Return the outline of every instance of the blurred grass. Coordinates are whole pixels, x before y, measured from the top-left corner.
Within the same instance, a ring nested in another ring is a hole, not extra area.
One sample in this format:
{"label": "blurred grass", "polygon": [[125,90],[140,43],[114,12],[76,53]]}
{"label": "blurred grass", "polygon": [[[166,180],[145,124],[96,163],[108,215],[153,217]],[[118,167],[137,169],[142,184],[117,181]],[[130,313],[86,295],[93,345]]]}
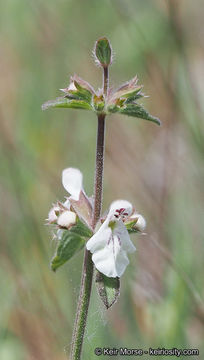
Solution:
{"label": "blurred grass", "polygon": [[42,1],[9,0],[0,4],[0,64],[1,72],[0,95],[0,228],[1,240],[0,263],[1,312],[0,323],[0,360],[62,360],[69,349],[79,286],[82,255],[81,253],[55,275],[49,270],[49,260],[53,253],[52,232],[43,224],[52,202],[63,198],[65,194],[61,184],[61,170],[71,165],[83,170],[86,192],[92,194],[93,180],[96,123],[94,115],[84,112],[60,109],[46,112],[41,112],[41,103],[59,95],[58,89],[67,86],[70,75],[75,72],[98,88],[101,83],[101,71],[94,66],[91,53],[94,42],[99,36],[109,36],[115,53],[115,60],[111,70],[111,82],[115,86],[131,78],[137,73],[146,93],[151,96],[144,104],[154,115],[160,117],[163,123],[161,128],[140,120],[114,116],[107,120],[104,205],[104,211],[114,198],[128,198],[147,219],[147,236],[137,238],[137,254],[131,255],[131,264],[123,278],[120,300],[107,315],[93,289],[83,359],[95,359],[93,349],[100,346],[140,348],[158,347],[199,348],[202,359],[204,331],[203,288],[203,181],[204,177],[203,164],[204,143],[203,106],[204,93],[203,80],[203,58],[204,38],[202,1],[192,2],[188,0],[150,1],[113,0],[95,1],[51,0],[47,3]]}

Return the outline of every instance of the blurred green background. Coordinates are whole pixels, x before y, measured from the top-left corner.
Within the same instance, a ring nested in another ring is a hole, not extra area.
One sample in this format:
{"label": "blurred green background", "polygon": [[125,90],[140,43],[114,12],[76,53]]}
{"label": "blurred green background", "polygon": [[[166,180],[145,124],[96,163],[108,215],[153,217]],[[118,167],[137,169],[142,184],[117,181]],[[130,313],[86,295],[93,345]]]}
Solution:
{"label": "blurred green background", "polygon": [[0,233],[1,237],[0,254],[0,360],[62,360],[68,357],[79,286],[82,261],[82,253],[76,256],[55,274],[49,269],[49,262],[54,250],[52,230],[44,225],[50,206],[58,199],[63,200],[66,194],[61,184],[61,169],[71,166],[80,168],[84,175],[85,188],[88,194],[92,195],[95,155],[96,119],[94,114],[78,110],[58,109],[41,112],[41,104],[60,95],[58,89],[68,86],[69,76],[75,73],[89,81],[96,89],[101,86],[101,71],[94,64],[91,52],[96,38],[105,35],[111,40],[115,55],[110,75],[111,84],[115,87],[137,74],[149,99],[145,99],[144,104],[149,111],[162,120],[162,128],[142,120],[115,115],[107,119],[106,148],[103,211],[107,208],[112,200],[119,198],[130,200],[147,220],[146,236],[133,236],[138,251],[131,256],[131,264],[123,276],[120,299],[107,313],[97,296],[95,286],[93,288],[84,348],[83,360],[97,359],[93,352],[95,347],[115,347],[144,348],[155,347],[199,348],[201,360],[204,348],[204,312],[203,241],[204,125],[203,121],[204,105],[204,29],[203,24],[204,14],[203,1],[177,0],[85,0],[48,0],[8,0],[0,5],[0,197]]}

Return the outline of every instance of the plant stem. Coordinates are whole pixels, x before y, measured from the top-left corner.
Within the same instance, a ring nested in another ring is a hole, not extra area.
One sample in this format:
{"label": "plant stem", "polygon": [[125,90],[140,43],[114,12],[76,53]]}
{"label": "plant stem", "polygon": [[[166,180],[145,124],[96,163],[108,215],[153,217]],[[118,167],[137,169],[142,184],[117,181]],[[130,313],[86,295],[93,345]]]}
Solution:
{"label": "plant stem", "polygon": [[[85,249],[80,291],[78,304],[77,311],[74,328],[72,340],[71,352],[71,356],[70,360],[80,360],[84,336],[91,293],[93,273],[93,268],[92,255],[89,251]],[[96,148],[95,180],[94,191],[94,206],[93,210],[92,227],[94,231],[96,224],[100,217],[102,204],[103,182],[104,151],[105,129],[105,114],[99,114],[98,117],[97,143]],[[108,89],[108,72],[104,72],[104,94]]]}
{"label": "plant stem", "polygon": [[80,360],[83,342],[84,335],[86,324],[87,317],[90,298],[91,292],[93,273],[93,263],[91,257],[91,253],[85,249],[83,267],[82,272],[80,292],[79,297],[76,316],[73,333],[70,360]]}
{"label": "plant stem", "polygon": [[108,67],[104,67],[103,70],[103,91],[106,96],[108,91],[109,85],[109,71]]}
{"label": "plant stem", "polygon": [[95,176],[94,197],[94,207],[92,225],[92,226],[94,230],[96,224],[100,217],[101,211],[102,202],[103,184],[103,175],[104,159],[105,127],[105,116],[104,114],[100,114],[99,116],[98,114],[98,121],[97,142],[96,157],[95,172]]}

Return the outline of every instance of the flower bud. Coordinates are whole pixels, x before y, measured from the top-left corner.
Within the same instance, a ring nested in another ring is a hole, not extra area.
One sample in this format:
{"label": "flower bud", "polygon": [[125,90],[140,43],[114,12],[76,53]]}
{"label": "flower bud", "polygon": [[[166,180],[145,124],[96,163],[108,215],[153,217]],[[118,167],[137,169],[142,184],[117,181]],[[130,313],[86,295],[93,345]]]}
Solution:
{"label": "flower bud", "polygon": [[138,85],[138,79],[136,75],[134,78],[120,86],[117,90],[112,92],[109,97],[109,104],[115,104],[119,106],[122,106],[124,102],[129,103],[138,100],[139,98],[144,97],[144,95],[141,91],[143,87],[142,85]]}
{"label": "flower bud", "polygon": [[70,92],[71,91],[77,91],[77,89],[73,81],[71,82],[70,83],[68,87],[63,89],[60,89],[60,91],[64,92],[66,94]]}
{"label": "flower bud", "polygon": [[141,215],[135,212],[131,215],[131,216],[126,219],[125,219],[124,223],[129,233],[139,232],[143,232],[146,226],[146,222],[144,217]]}
{"label": "flower bud", "polygon": [[65,211],[58,217],[57,223],[59,226],[69,228],[71,226],[76,224],[76,220],[77,218],[75,213],[71,211],[67,211],[69,210]]}
{"label": "flower bud", "polygon": [[70,80],[74,83],[75,88],[78,90],[83,90],[81,89],[89,91],[92,94],[96,93],[95,92],[92,86],[86,81],[75,74],[74,73],[74,77],[73,75]]}
{"label": "flower bud", "polygon": [[93,95],[95,94],[94,90],[90,84],[75,74],[74,76],[71,76],[70,81],[70,83],[68,87],[64,89],[60,89],[61,91],[65,93],[65,97],[69,99],[81,100],[90,103]]}
{"label": "flower bud", "polygon": [[57,217],[59,213],[60,210],[59,206],[55,206],[52,208],[51,209],[48,214],[48,218],[47,220],[49,224],[52,224],[56,222],[57,221]]}
{"label": "flower bud", "polygon": [[109,40],[105,37],[98,39],[95,45],[94,51],[94,55],[96,58],[96,62],[101,66],[105,68],[112,64],[112,49]]}
{"label": "flower bud", "polygon": [[142,215],[138,214],[137,213],[137,217],[138,219],[134,227],[136,227],[134,228],[141,232],[143,232],[146,226],[146,221],[144,217]]}

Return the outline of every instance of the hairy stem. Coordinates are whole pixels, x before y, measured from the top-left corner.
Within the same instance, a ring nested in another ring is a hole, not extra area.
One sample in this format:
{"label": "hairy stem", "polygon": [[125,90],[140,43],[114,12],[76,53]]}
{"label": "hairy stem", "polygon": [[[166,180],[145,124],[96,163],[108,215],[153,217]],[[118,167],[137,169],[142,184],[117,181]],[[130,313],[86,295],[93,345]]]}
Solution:
{"label": "hairy stem", "polygon": [[[85,249],[84,260],[82,272],[81,284],[78,305],[73,334],[71,352],[71,360],[80,360],[87,318],[89,304],[90,300],[92,284],[93,272],[93,267],[92,256],[90,252]],[[94,231],[94,229],[98,220],[99,220],[101,212],[102,201],[103,185],[103,176],[104,154],[105,127],[105,114],[99,114],[98,117],[98,127],[97,136],[96,155],[95,174],[94,197],[94,205],[92,223],[92,227]]]}
{"label": "hairy stem", "polygon": [[76,316],[74,327],[73,335],[72,339],[71,354],[70,360],[80,360],[86,324],[87,317],[90,298],[92,285],[93,271],[93,265],[91,257],[91,253],[85,249],[83,266],[80,291]]}
{"label": "hairy stem", "polygon": [[95,176],[94,197],[94,208],[92,224],[93,230],[100,216],[101,212],[102,201],[103,185],[103,175],[104,159],[105,127],[105,115],[101,113],[98,117],[98,122],[97,143],[96,159],[95,170]]}
{"label": "hairy stem", "polygon": [[105,96],[107,95],[109,86],[109,71],[108,67],[104,67],[103,70],[103,91]]}

